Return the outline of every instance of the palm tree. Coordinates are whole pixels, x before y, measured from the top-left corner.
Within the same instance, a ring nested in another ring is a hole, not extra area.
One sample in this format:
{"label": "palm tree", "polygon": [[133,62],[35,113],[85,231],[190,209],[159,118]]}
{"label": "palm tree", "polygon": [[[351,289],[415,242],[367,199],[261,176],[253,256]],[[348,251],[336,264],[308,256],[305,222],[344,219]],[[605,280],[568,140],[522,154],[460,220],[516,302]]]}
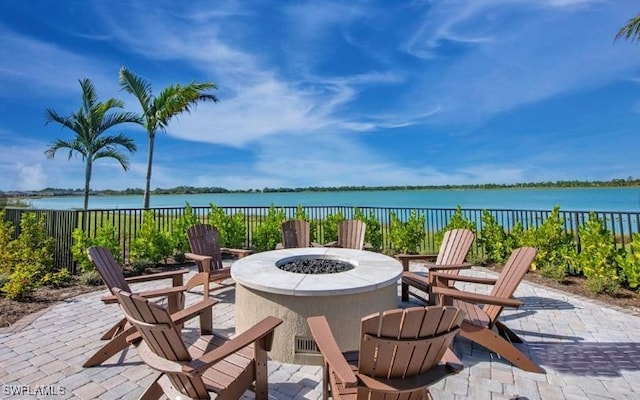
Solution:
{"label": "palm tree", "polygon": [[625,26],[619,30],[619,31],[616,35],[614,40],[617,40],[621,38],[628,39],[640,41],[640,15],[637,15],[629,20]]}
{"label": "palm tree", "polygon": [[149,208],[150,185],[152,170],[155,137],[157,130],[166,131],[168,124],[172,118],[184,112],[188,112],[201,101],[209,101],[216,102],[220,101],[215,95],[204,93],[204,91],[217,88],[215,84],[210,82],[202,83],[192,82],[185,86],[179,84],[171,85],[162,90],[157,97],[153,95],[151,85],[145,80],[123,67],[119,73],[120,84],[123,89],[137,98],[142,108],[142,120],[148,135],[148,157],[145,189],[143,203],[145,209]]}
{"label": "palm tree", "polygon": [[67,128],[74,132],[75,136],[72,140],[57,139],[45,151],[46,158],[53,159],[59,149],[69,149],[68,160],[76,153],[80,154],[85,165],[84,210],[88,209],[88,203],[90,184],[92,174],[93,162],[102,158],[112,158],[118,161],[125,171],[128,170],[129,164],[128,157],[117,148],[122,147],[131,152],[135,152],[136,147],[132,139],[121,133],[117,135],[102,135],[109,129],[117,125],[130,122],[141,124],[140,118],[135,113],[127,112],[108,112],[115,108],[124,108],[124,103],[120,100],[111,98],[104,103],[98,101],[94,86],[90,79],[79,80],[82,90],[82,96],[83,100],[81,108],[75,113],[67,116],[61,116],[52,109],[47,109],[46,124],[53,122],[60,124],[63,128]]}

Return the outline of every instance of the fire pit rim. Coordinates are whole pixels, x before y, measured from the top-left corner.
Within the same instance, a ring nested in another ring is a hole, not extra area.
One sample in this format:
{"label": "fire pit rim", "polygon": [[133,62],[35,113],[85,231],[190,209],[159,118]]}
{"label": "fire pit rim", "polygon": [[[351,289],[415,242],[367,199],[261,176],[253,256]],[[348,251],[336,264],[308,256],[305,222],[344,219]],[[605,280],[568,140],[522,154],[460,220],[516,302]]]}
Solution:
{"label": "fire pit rim", "polygon": [[[296,296],[333,296],[343,294],[361,293],[396,284],[402,273],[402,267],[399,261],[383,254],[360,250],[336,248],[319,248],[313,247],[276,250],[253,254],[238,260],[231,266],[231,274],[237,283],[249,288],[263,292]],[[348,261],[356,266],[353,270],[338,273],[340,279],[336,279],[336,274],[300,274],[283,271],[276,267],[275,263],[285,257],[302,256],[317,256],[321,255],[333,257]]]}

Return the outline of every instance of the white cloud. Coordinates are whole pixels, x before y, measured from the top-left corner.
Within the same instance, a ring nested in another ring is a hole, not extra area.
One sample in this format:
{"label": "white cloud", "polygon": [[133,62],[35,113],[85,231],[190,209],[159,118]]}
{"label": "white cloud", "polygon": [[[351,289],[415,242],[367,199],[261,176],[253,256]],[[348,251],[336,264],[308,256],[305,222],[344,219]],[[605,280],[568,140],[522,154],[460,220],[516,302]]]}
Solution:
{"label": "white cloud", "polygon": [[[507,110],[577,91],[586,91],[612,83],[622,75],[640,67],[640,58],[630,56],[625,46],[613,46],[613,37],[619,26],[622,6],[602,5],[600,1],[550,1],[541,3],[531,1],[509,2],[500,0],[484,2],[447,2],[437,3],[425,13],[425,22],[404,47],[410,54],[428,58],[437,63],[446,63],[447,67],[437,79],[427,77],[416,85],[411,97],[417,99],[416,108],[439,104],[443,111],[433,120],[444,123],[471,123],[481,121]],[[455,57],[449,56],[450,47],[440,47],[443,42],[457,42],[466,44]]]}
{"label": "white cloud", "polygon": [[78,80],[86,77],[92,80],[100,96],[105,98],[115,96],[119,90],[117,86],[117,67],[111,67],[105,58],[98,61],[90,57],[81,55],[49,43],[10,31],[0,25],[0,35],[3,39],[0,43],[0,57],[3,61],[0,67],[0,83],[3,87],[0,97],[10,96],[11,98],[22,97],[69,97],[74,96],[79,99],[80,87]]}

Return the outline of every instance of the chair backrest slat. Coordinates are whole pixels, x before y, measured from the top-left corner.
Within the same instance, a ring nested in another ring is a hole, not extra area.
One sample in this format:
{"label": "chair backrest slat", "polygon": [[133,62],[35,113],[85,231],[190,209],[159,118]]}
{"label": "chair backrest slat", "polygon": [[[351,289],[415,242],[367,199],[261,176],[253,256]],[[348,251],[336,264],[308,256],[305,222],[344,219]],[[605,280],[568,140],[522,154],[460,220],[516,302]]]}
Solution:
{"label": "chair backrest slat", "polygon": [[310,238],[310,226],[309,222],[302,220],[289,220],[281,223],[282,244],[284,248],[295,248],[310,247],[311,243]]}
{"label": "chair backrest slat", "polygon": [[463,263],[475,238],[475,236],[473,232],[467,229],[453,229],[445,232],[443,239],[436,261],[436,265],[454,265]]}
{"label": "chair backrest slat", "polygon": [[418,307],[401,310],[399,309],[387,311],[364,318],[361,327],[361,341],[358,370],[362,374],[380,378],[404,378],[422,373],[434,367],[440,360],[458,331],[465,314],[454,307],[432,306],[434,307]]}
{"label": "chair backrest slat", "polygon": [[364,247],[364,241],[366,230],[366,223],[359,220],[346,220],[340,222],[338,226],[338,246],[342,248],[348,248],[362,250]]}
{"label": "chair backrest slat", "polygon": [[104,247],[92,246],[87,251],[90,259],[96,268],[106,286],[107,286],[113,295],[113,288],[118,288],[128,292],[132,291],[126,281],[120,266],[115,259],[110,251]]}
{"label": "chair backrest slat", "polygon": [[214,271],[223,268],[220,240],[220,235],[217,228],[208,224],[195,224],[187,229],[187,235],[191,250],[191,252],[200,255],[212,257],[212,262],[210,267],[210,271]]}
{"label": "chair backrest slat", "polygon": [[[172,361],[190,362],[192,359],[178,329],[173,322],[168,311],[158,305],[151,303],[146,299],[127,292],[116,289],[114,291],[129,322],[137,328],[149,349],[159,357]],[[203,381],[200,376],[191,377],[181,373],[166,373],[174,387],[183,394],[192,398],[210,398]],[[151,327],[154,325],[163,325],[160,327]],[[138,323],[143,321],[145,324]]]}
{"label": "chair backrest slat", "polygon": [[[537,250],[532,247],[523,247],[514,250],[505,265],[501,273],[490,294],[492,296],[503,298],[511,298],[520,283],[526,274],[537,254]],[[496,305],[486,305],[482,308],[492,322],[497,320],[504,307]]]}

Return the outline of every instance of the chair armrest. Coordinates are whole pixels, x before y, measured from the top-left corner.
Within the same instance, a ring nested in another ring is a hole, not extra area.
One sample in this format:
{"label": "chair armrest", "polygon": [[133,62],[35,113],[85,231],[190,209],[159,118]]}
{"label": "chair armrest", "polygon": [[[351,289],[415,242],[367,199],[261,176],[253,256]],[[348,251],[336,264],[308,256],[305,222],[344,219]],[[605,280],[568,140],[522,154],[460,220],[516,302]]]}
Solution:
{"label": "chair armrest", "polygon": [[412,376],[403,378],[396,378],[388,379],[371,377],[363,374],[358,374],[357,377],[364,386],[375,391],[390,393],[403,393],[414,391],[432,385],[450,375],[457,372],[444,364],[438,364],[438,365],[422,374]]}
{"label": "chair armrest", "polygon": [[215,363],[245,347],[269,335],[273,334],[274,329],[282,323],[281,319],[271,316],[265,318],[246,331],[236,336],[219,347],[209,352],[204,354],[199,358],[182,367],[182,371],[190,376],[195,376],[201,373]]}
{"label": "chair armrest", "polygon": [[325,361],[333,370],[346,387],[355,387],[358,381],[356,376],[344,357],[331,331],[329,324],[324,316],[314,316],[307,318],[307,321],[314,340]]}
{"label": "chair armrest", "polygon": [[461,264],[444,264],[440,265],[440,264],[436,265],[436,264],[431,265],[428,267],[429,271],[444,270],[453,270],[470,269],[473,265],[469,263],[465,263]]}
{"label": "chair armrest", "polygon": [[203,300],[184,309],[170,315],[175,325],[180,325],[193,318],[212,308],[216,304],[218,303],[218,300],[209,298],[204,298]]}
{"label": "chair armrest", "polygon": [[504,298],[483,294],[461,291],[456,289],[432,286],[432,294],[455,299],[469,303],[484,304],[512,307],[520,307],[523,303],[522,301],[512,298]]}
{"label": "chair armrest", "polygon": [[134,283],[151,281],[171,278],[178,277],[182,275],[186,274],[190,271],[186,269],[179,269],[181,270],[161,272],[153,274],[143,275],[126,278],[125,281],[129,283]]}
{"label": "chair armrest", "polygon": [[[187,290],[187,287],[183,285],[179,286],[175,286],[171,287],[152,290],[141,292],[135,292],[136,295],[147,298],[151,298],[160,297],[181,293]],[[115,295],[109,295],[101,298],[101,302],[102,301],[106,304],[118,303],[118,301]]]}
{"label": "chair armrest", "polygon": [[225,253],[229,253],[238,256],[238,258],[242,258],[251,254],[252,250],[243,249],[229,248],[220,248],[221,252]]}
{"label": "chair armrest", "polygon": [[420,260],[433,262],[437,259],[437,255],[429,254],[398,254],[394,256],[401,262],[403,267],[403,271],[408,272],[409,270],[410,261]]}
{"label": "chair armrest", "polygon": [[483,284],[493,285],[497,282],[497,278],[487,278],[470,276],[462,275],[455,275],[439,272],[429,272],[429,279],[432,283],[435,278],[442,278],[438,280],[447,281],[454,281]]}
{"label": "chair armrest", "polygon": [[188,252],[184,254],[187,259],[194,261],[200,262],[204,262],[208,261],[211,262],[212,257],[208,256],[201,255],[193,253]]}
{"label": "chair armrest", "polygon": [[433,260],[437,259],[437,254],[396,254],[395,257],[400,260],[408,260],[412,261],[419,260],[433,261]]}
{"label": "chair armrest", "polygon": [[209,297],[209,282],[210,276],[209,272],[198,272],[192,277],[187,281],[186,286],[187,291],[191,290],[195,287],[201,285],[203,286],[203,296],[205,299]]}

